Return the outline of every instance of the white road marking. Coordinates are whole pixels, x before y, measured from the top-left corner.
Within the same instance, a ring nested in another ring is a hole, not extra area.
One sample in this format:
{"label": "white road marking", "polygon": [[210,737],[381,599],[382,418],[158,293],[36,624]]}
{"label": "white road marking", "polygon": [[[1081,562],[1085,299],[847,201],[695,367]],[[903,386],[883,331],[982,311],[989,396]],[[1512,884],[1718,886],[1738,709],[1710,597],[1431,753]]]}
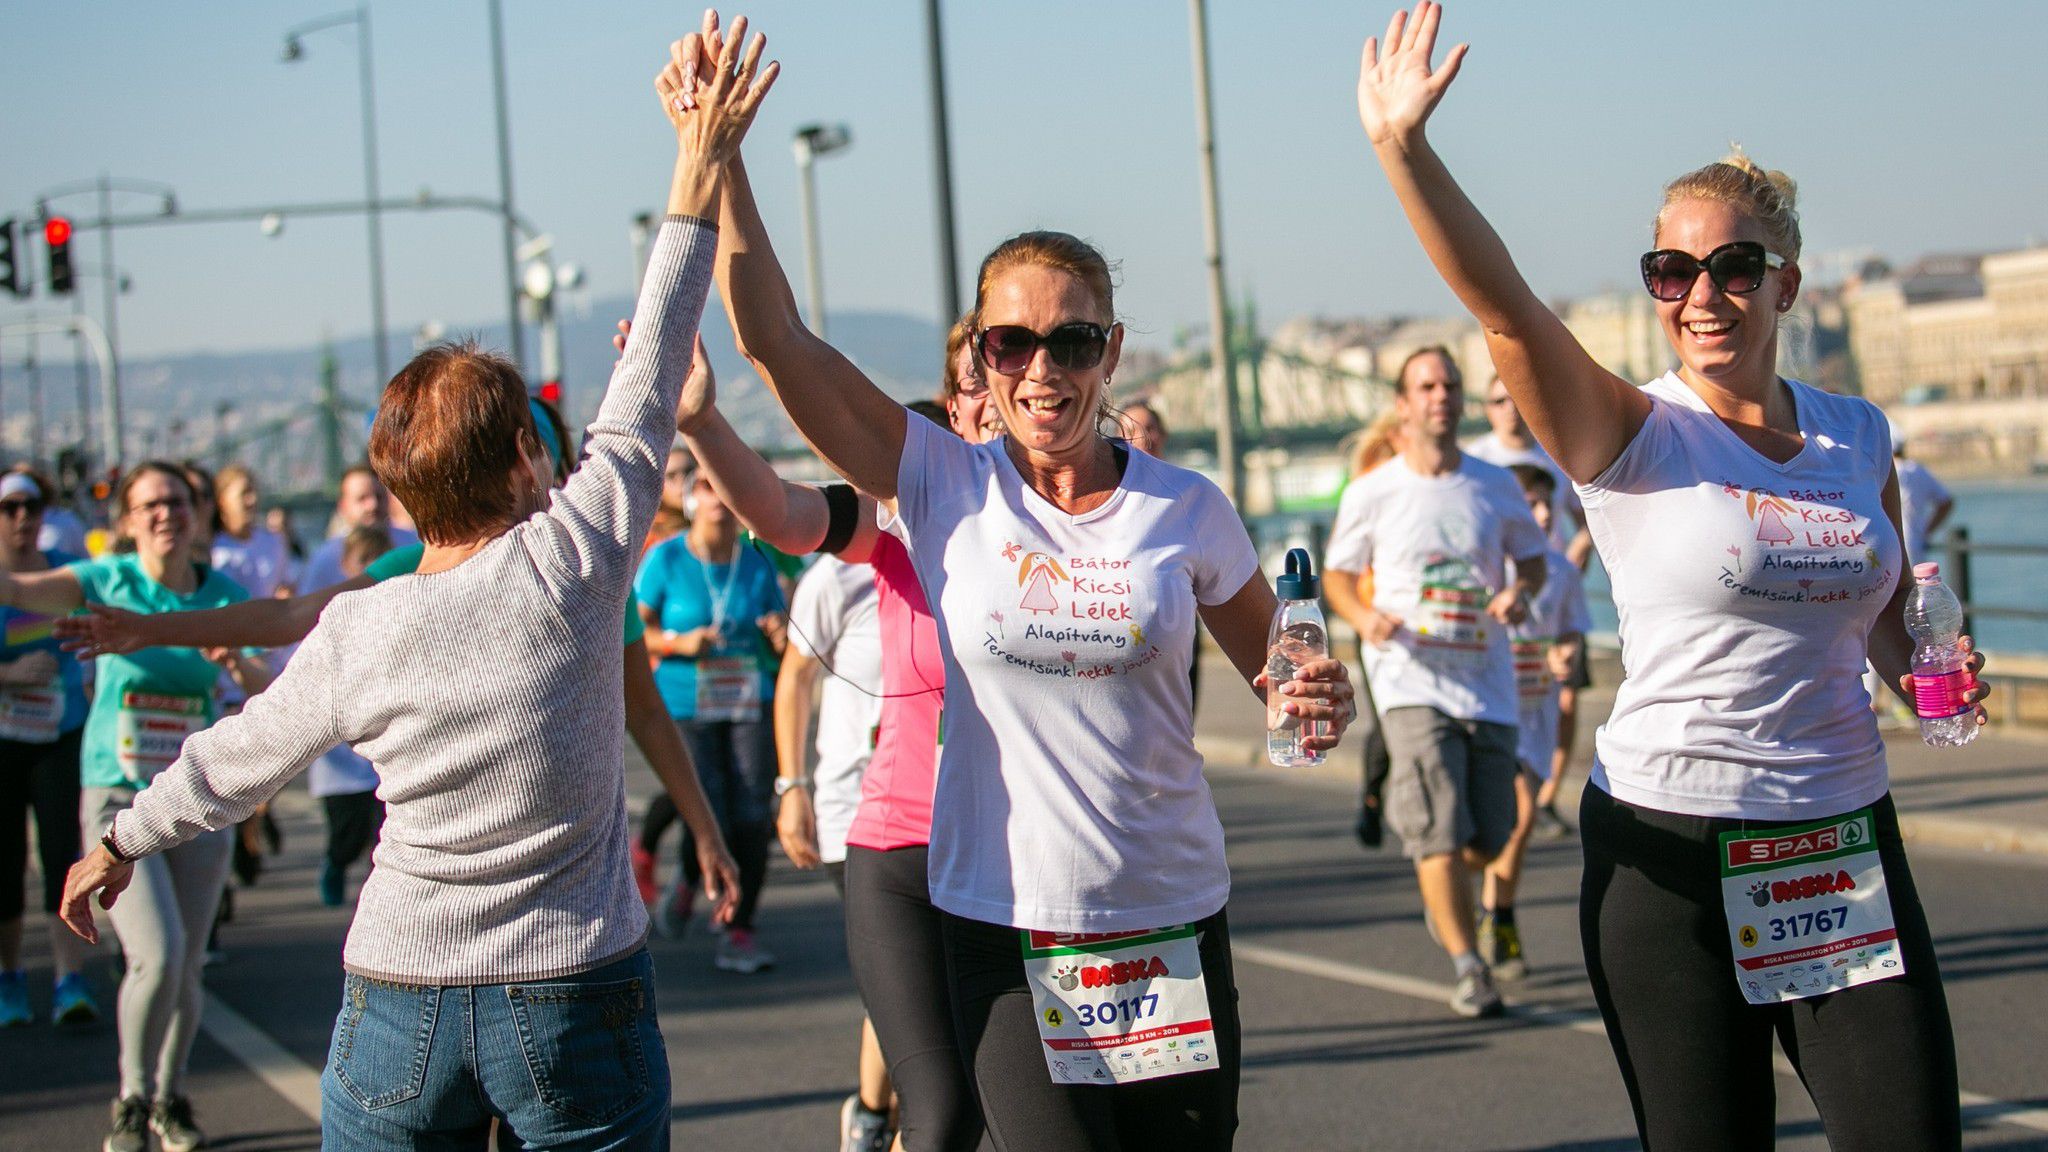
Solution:
{"label": "white road marking", "polygon": [[[1230,946],[1234,962],[1244,962],[1440,1004],[1445,1003],[1454,992],[1452,985],[1249,942],[1234,936]],[[1964,1090],[1959,1095],[1965,1126],[1996,1122],[2039,1132],[2048,1132],[2048,1109],[2015,1104]],[[1558,1027],[1606,1039],[1605,1027],[1598,1013],[1539,1004],[1518,1003],[1509,997],[1509,1016],[1533,1024]],[[1773,1054],[1779,1074],[1796,1079],[1798,1073],[1780,1051]]]}
{"label": "white road marking", "polygon": [[216,995],[207,993],[200,1027],[274,1091],[315,1122],[321,1117],[320,1071],[299,1060],[251,1021],[230,1007]]}

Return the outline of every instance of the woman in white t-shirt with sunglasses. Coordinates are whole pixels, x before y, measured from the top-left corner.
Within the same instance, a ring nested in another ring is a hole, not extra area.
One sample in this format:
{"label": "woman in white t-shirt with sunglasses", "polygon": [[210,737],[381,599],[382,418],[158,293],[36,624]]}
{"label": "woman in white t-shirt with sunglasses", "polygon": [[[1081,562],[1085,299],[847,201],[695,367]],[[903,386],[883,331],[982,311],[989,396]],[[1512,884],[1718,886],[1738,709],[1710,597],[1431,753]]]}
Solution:
{"label": "woman in white t-shirt with sunglasses", "polygon": [[[907,413],[834,349],[803,327],[738,163],[727,171],[718,278],[740,342],[809,442],[857,487],[890,502],[939,625],[947,691],[929,856],[931,899],[943,912],[952,1006],[996,1148],[1228,1147],[1236,1125],[1238,1033],[1224,908],[1230,888],[1221,827],[1195,748],[1187,666],[1198,614],[1256,692],[1261,690],[1273,596],[1237,514],[1209,480],[1131,450],[1099,433],[1123,331],[1115,320],[1108,267],[1095,249],[1064,233],[1027,233],[1004,243],[982,264],[974,339],[1007,435],[971,445]],[[1076,1019],[1115,1001],[1118,1013],[1175,1026],[1174,1071],[1101,1068],[1092,1080],[1069,1075],[1094,1055],[1072,1046]],[[1034,999],[1053,994],[1026,975],[1081,933],[1141,932],[1157,940],[1158,957],[1053,977],[1089,987],[1086,1012]],[[1292,714],[1334,724],[1315,744],[1328,749],[1350,717],[1351,690],[1341,663],[1321,660],[1280,689]]]}
{"label": "woman in white t-shirt with sunglasses", "polygon": [[[1881,744],[1859,678],[1866,657],[1901,689],[1909,686],[1898,494],[1884,417],[1872,406],[1777,376],[1777,325],[1800,288],[1798,221],[1791,181],[1735,155],[1668,184],[1642,274],[1680,368],[1639,389],[1601,369],[1526,284],[1497,236],[1430,148],[1423,127],[1463,61],[1463,45],[1430,67],[1441,7],[1427,2],[1366,43],[1357,96],[1362,123],[1410,221],[1437,269],[1484,328],[1495,365],[1537,437],[1575,482],[1614,589],[1626,670],[1580,810],[1586,860],[1580,919],[1588,969],[1646,1147],[1657,1149],[1763,1149],[1773,1144],[1774,1035],[1798,1067],[1836,1149],[1960,1147],[1955,1051],[1933,947],[1901,843]],[[1982,686],[1966,693],[1982,724]]]}

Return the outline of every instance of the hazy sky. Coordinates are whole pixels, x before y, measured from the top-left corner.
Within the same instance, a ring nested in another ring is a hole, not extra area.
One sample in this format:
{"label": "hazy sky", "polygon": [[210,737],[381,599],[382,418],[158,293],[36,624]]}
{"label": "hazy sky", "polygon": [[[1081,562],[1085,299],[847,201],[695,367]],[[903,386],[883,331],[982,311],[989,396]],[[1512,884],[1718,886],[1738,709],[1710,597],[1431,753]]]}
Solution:
{"label": "hazy sky", "polygon": [[[2038,52],[2048,40],[2048,5],[2026,0],[1940,6],[1873,0],[1724,0],[1696,4],[1453,0],[1444,29],[1475,46],[1432,129],[1435,142],[1546,296],[1630,285],[1662,180],[1718,156],[1731,138],[1800,179],[1809,253],[1870,247],[1902,258],[1937,249],[2012,247],[2048,233],[2048,104]],[[9,84],[0,130],[0,215],[30,215],[38,192],[103,172],[170,183],[186,208],[351,198],[362,191],[356,48],[350,27],[309,37],[303,62],[278,61],[284,28],[332,12],[327,3],[7,0],[0,13]],[[945,11],[962,278],[1002,236],[1035,226],[1087,235],[1124,265],[1119,305],[1141,341],[1161,342],[1206,316],[1186,4],[1162,1],[953,3]],[[1299,313],[1449,312],[1455,305],[1422,260],[1364,143],[1352,99],[1360,42],[1385,26],[1390,6],[1313,0],[1212,1],[1210,12],[1228,272],[1234,289],[1251,289],[1268,324]],[[793,278],[802,274],[790,131],[809,120],[848,122],[856,144],[818,165],[829,306],[933,315],[937,301],[921,5],[913,0],[768,0],[752,12],[785,68],[747,150],[769,224]],[[696,24],[690,5],[506,1],[516,202],[607,297],[629,288],[628,220],[662,201],[674,144],[650,90],[668,40]],[[125,354],[293,345],[368,329],[367,273],[360,219],[297,219],[271,240],[251,225],[161,227],[118,234],[115,255],[135,283],[120,312]],[[401,4],[372,3],[384,193],[496,194],[486,11],[483,0]],[[386,217],[392,329],[401,336],[429,318],[457,326],[501,317],[504,288],[495,222],[479,214]],[[80,264],[97,267],[96,238],[75,244]],[[0,320],[24,315],[27,307],[0,301]]]}

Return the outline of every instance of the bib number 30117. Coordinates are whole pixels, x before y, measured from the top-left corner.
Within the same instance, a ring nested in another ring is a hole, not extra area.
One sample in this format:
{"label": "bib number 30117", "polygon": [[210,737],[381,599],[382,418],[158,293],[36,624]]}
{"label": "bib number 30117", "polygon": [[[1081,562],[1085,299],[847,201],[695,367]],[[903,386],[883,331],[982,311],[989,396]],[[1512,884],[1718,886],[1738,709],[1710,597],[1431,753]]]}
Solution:
{"label": "bib number 30117", "polygon": [[1876,839],[1874,813],[1867,808],[1824,822],[1763,832],[1732,832],[1721,835],[1721,878],[1737,980],[1749,1004],[1769,1004],[1805,998],[1905,974]]}
{"label": "bib number 30117", "polygon": [[1139,932],[1099,934],[1065,934],[1020,930],[1025,968],[1048,1070],[1054,1083],[1108,1085],[1215,1069],[1218,1055],[1194,926],[1183,925]]}

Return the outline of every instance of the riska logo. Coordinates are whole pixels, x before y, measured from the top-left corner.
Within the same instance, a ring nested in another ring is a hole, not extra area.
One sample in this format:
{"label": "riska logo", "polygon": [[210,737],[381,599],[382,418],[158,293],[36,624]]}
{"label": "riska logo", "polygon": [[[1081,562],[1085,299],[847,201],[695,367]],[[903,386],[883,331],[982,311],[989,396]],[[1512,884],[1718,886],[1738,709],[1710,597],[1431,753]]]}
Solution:
{"label": "riska logo", "polygon": [[1855,879],[1843,869],[1831,873],[1825,872],[1787,881],[1756,881],[1749,890],[1753,902],[1759,907],[1767,907],[1774,903],[1783,903],[1856,890]]}
{"label": "riska logo", "polygon": [[1134,981],[1150,979],[1170,975],[1169,968],[1160,956],[1154,955],[1148,960],[1121,961],[1113,964],[1083,967],[1079,973],[1081,988],[1095,988],[1123,985]]}

